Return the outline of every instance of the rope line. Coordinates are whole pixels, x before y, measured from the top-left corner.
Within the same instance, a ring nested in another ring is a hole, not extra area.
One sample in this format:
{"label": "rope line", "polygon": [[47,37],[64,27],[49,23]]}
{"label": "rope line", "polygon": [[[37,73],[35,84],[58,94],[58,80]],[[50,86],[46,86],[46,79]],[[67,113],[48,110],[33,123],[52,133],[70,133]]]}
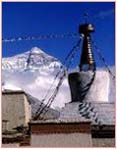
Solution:
{"label": "rope line", "polygon": [[[35,118],[36,119],[42,114],[46,107],[46,111],[45,110],[44,114],[49,110],[47,108],[49,108],[54,100],[60,88],[60,87],[62,84],[67,71],[69,70],[70,65],[71,65],[75,55],[80,45],[82,37],[80,37],[79,41],[77,43],[68,54],[65,59],[62,66],[61,65],[61,70],[65,64],[66,66],[66,70],[63,70],[63,74],[62,74],[58,83],[55,89],[54,90],[53,94],[52,94],[48,100],[47,104],[40,110],[40,108],[37,110]],[[54,82],[53,80],[53,84],[59,75],[61,71],[59,71],[55,77]],[[43,103],[45,100],[47,99],[43,99]],[[44,96],[47,97],[47,96],[48,95]],[[42,102],[41,106],[43,104]]]}
{"label": "rope line", "polygon": [[94,42],[93,40],[92,43],[94,46],[95,50],[97,53],[100,59],[100,61],[101,59],[106,68],[108,72],[112,78],[113,81],[115,81],[115,77],[109,67],[105,59],[101,53],[99,49],[95,43]]}
{"label": "rope line", "polygon": [[[71,65],[74,59],[76,53],[80,45],[82,37],[80,37],[80,38],[76,45],[73,47],[65,58],[63,64],[62,66],[61,64],[60,70],[55,76],[52,83],[50,87],[47,91],[44,97],[41,101],[41,103],[35,114],[35,119],[40,118],[42,114],[45,115],[49,109],[49,108],[53,102],[56,97],[61,86],[66,75],[66,73]],[[30,36],[10,38],[2,39],[2,42],[5,43],[11,43],[23,41],[40,40],[52,39],[65,38],[77,38],[78,36],[78,34],[76,33],[65,33],[63,34],[50,34],[46,35]],[[101,123],[101,122],[98,118],[97,112],[95,110],[94,112],[94,107],[92,107],[91,103],[87,103],[85,100],[85,102],[81,102],[79,105],[79,110],[80,114],[86,118],[88,118],[92,119],[92,120],[100,125]],[[100,59],[104,64],[107,70],[111,76],[113,80],[115,80],[115,76],[114,76],[104,58],[96,44],[92,41],[92,43],[94,46],[95,50],[97,53]],[[95,78],[96,71],[96,67],[94,67],[93,73],[92,77],[90,81],[82,90],[81,94],[81,98],[84,99],[90,88]],[[58,77],[59,77],[59,81],[55,88],[54,87],[53,92],[48,99],[47,103],[42,107],[42,106],[47,98],[49,94],[50,93],[53,86]],[[30,62],[31,52],[27,60],[27,67],[29,66]],[[64,67],[65,66],[67,67]]]}
{"label": "rope line", "polygon": [[21,36],[21,37],[7,38],[4,39],[3,37],[2,41],[4,43],[11,43],[21,41],[26,41],[35,40],[50,39],[65,38],[74,38],[78,37],[78,34],[76,33],[65,33],[63,34],[51,34],[45,35],[31,36],[23,36],[25,37]]}

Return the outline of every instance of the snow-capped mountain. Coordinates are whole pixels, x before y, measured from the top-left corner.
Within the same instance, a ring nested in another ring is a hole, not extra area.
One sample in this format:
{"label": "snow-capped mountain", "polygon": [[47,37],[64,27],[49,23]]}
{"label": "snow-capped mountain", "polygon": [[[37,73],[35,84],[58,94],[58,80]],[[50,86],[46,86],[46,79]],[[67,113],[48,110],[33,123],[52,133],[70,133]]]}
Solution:
{"label": "snow-capped mountain", "polygon": [[33,48],[29,51],[22,54],[17,55],[9,58],[3,58],[2,63],[2,70],[9,70],[13,72],[16,71],[18,72],[23,71],[29,69],[30,69],[30,71],[43,69],[48,69],[59,68],[61,64],[57,59],[47,54],[43,51],[40,49],[36,47]]}
{"label": "snow-capped mountain", "polygon": [[[30,50],[30,51],[11,57],[2,59],[2,89],[18,90],[22,89],[23,90],[27,93],[31,95],[41,101],[42,100],[46,98],[45,103],[46,103],[53,92],[59,80],[60,75],[54,82],[54,79],[57,73],[61,70],[60,68],[62,63],[55,58],[49,55],[40,49],[36,47],[35,47]],[[91,96],[95,97],[94,100],[96,101],[103,102],[114,101],[114,86],[111,79],[109,74],[108,73],[105,69],[98,69],[97,71],[95,80],[93,86],[92,84]],[[62,85],[52,105],[53,108],[60,108],[64,106],[66,102],[67,103],[71,101],[71,95],[68,83],[68,81],[67,76],[64,80]],[[50,90],[49,94],[47,94],[48,90],[49,88]]]}
{"label": "snow-capped mountain", "polygon": [[[21,89],[28,93],[29,94],[37,98],[41,101],[44,97],[45,98],[47,92],[53,82],[54,79],[56,75],[61,69],[60,70],[61,65],[62,65],[60,61],[59,61],[55,58],[47,54],[39,48],[35,47],[29,51],[22,54],[19,54],[15,56],[7,58],[3,58],[2,61],[2,89],[18,90]],[[65,78],[60,90],[62,90],[58,93],[57,97],[53,103],[52,106],[57,107],[61,107],[63,106],[65,102],[70,101],[70,93],[68,85],[67,79]],[[47,99],[48,99],[50,95],[51,95],[59,80],[60,79],[56,79],[51,89],[50,88],[50,93],[48,94]],[[68,93],[64,95],[64,91]],[[48,100],[45,100],[45,104],[47,101]],[[64,101],[63,99],[64,97]]]}

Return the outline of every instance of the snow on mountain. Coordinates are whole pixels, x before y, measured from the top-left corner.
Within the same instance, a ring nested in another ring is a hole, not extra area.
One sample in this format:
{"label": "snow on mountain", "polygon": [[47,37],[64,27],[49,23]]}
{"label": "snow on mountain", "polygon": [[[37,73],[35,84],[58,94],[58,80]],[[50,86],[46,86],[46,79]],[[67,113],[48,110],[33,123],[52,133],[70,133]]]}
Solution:
{"label": "snow on mountain", "polygon": [[[12,90],[14,85],[14,89],[15,91],[16,89],[15,85],[18,88],[20,88],[26,92],[37,98],[41,101],[45,96],[53,81],[56,75],[60,70],[60,68],[62,64],[55,58],[47,54],[43,51],[40,49],[36,47],[34,47],[29,51],[22,54],[19,54],[15,56],[7,58],[3,58],[2,61],[2,88],[5,89],[10,89],[10,85]],[[57,96],[57,97],[54,102],[53,101],[52,107],[61,107],[69,100],[70,102],[70,93],[68,85],[67,79],[65,78],[60,90],[60,91]],[[57,78],[52,88],[51,89],[50,93],[47,98],[51,95],[59,80]],[[47,101],[46,99],[45,104]],[[63,93],[66,92],[66,94]]]}
{"label": "snow on mountain", "polygon": [[[29,94],[37,98],[41,101],[45,97],[48,90],[52,84],[54,79],[56,75],[60,70],[60,68],[62,64],[55,58],[49,55],[40,49],[36,47],[34,47],[29,51],[22,54],[19,54],[15,56],[7,58],[3,58],[2,61],[2,88],[5,89],[11,89],[9,88],[16,90],[20,88]],[[103,69],[99,69],[98,68],[94,86],[93,87],[93,91],[94,97],[98,96],[94,100],[101,101],[105,101],[107,102],[108,100],[112,102],[114,101],[114,86],[107,71]],[[52,105],[53,108],[59,108],[63,107],[65,103],[67,103],[71,101],[71,96],[67,78],[67,76],[64,80],[62,85]],[[55,79],[57,80],[54,83],[54,84],[50,90],[50,94],[48,94],[47,99],[49,98],[55,88],[57,83],[58,83],[59,79]],[[98,93],[99,94],[101,95],[99,97]],[[45,104],[47,101],[46,99]]]}
{"label": "snow on mountain", "polygon": [[9,70],[13,72],[15,71],[20,72],[25,70],[26,71],[28,69],[33,70],[48,69],[49,66],[49,68],[60,67],[61,64],[59,63],[57,59],[47,54],[40,49],[36,47],[35,47],[33,48],[29,51],[22,54],[19,54],[15,56],[8,58],[3,58],[2,63],[2,70]]}

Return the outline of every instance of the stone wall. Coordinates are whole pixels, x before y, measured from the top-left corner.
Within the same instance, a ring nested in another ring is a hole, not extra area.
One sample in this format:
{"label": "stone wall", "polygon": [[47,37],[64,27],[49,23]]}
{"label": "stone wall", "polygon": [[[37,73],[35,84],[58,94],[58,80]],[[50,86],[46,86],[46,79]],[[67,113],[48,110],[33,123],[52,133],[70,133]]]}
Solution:
{"label": "stone wall", "polygon": [[91,135],[87,133],[71,133],[65,134],[61,133],[59,134],[40,134],[42,135],[32,134],[31,137],[31,146],[34,147],[91,147],[92,145]]}
{"label": "stone wall", "polygon": [[113,138],[93,138],[92,141],[93,147],[115,147],[115,139]]}
{"label": "stone wall", "polygon": [[24,93],[17,93],[13,92],[11,93],[3,93],[2,98],[2,128],[3,132],[5,130],[14,130],[15,127],[23,125],[26,126],[29,124],[27,124],[29,120],[31,117],[31,111],[30,111],[31,109],[29,104]]}
{"label": "stone wall", "polygon": [[19,143],[10,143],[8,144],[2,144],[2,147],[5,148],[15,147],[19,147]]}
{"label": "stone wall", "polygon": [[55,120],[48,120],[42,121],[44,120],[37,121],[33,121],[29,123],[30,136],[31,140],[30,141],[30,145],[36,147],[88,147],[86,146],[90,147],[92,146],[91,129],[90,121],[89,120],[81,121],[78,119],[57,119]]}

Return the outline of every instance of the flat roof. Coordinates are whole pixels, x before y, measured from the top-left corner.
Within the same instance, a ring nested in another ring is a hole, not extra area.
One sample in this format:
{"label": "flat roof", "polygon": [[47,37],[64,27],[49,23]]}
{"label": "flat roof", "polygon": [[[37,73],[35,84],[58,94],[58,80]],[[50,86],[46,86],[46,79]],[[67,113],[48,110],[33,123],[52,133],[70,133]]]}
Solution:
{"label": "flat roof", "polygon": [[31,134],[48,134],[63,133],[90,133],[91,135],[91,123],[88,119],[88,121],[82,121],[78,119],[52,119],[50,120],[45,120],[45,121],[43,120],[33,121],[29,123],[29,129]]}
{"label": "flat roof", "polygon": [[87,119],[81,119],[73,118],[69,119],[71,118],[67,119],[66,118],[62,119],[53,119],[43,120],[39,120],[31,121],[30,124],[45,124],[52,123],[57,124],[68,123],[66,124],[71,123],[91,123],[91,121]]}
{"label": "flat roof", "polygon": [[20,93],[25,94],[27,94],[22,90],[6,90],[2,91],[2,94],[16,94],[14,93],[19,94],[17,93],[22,94]]}

